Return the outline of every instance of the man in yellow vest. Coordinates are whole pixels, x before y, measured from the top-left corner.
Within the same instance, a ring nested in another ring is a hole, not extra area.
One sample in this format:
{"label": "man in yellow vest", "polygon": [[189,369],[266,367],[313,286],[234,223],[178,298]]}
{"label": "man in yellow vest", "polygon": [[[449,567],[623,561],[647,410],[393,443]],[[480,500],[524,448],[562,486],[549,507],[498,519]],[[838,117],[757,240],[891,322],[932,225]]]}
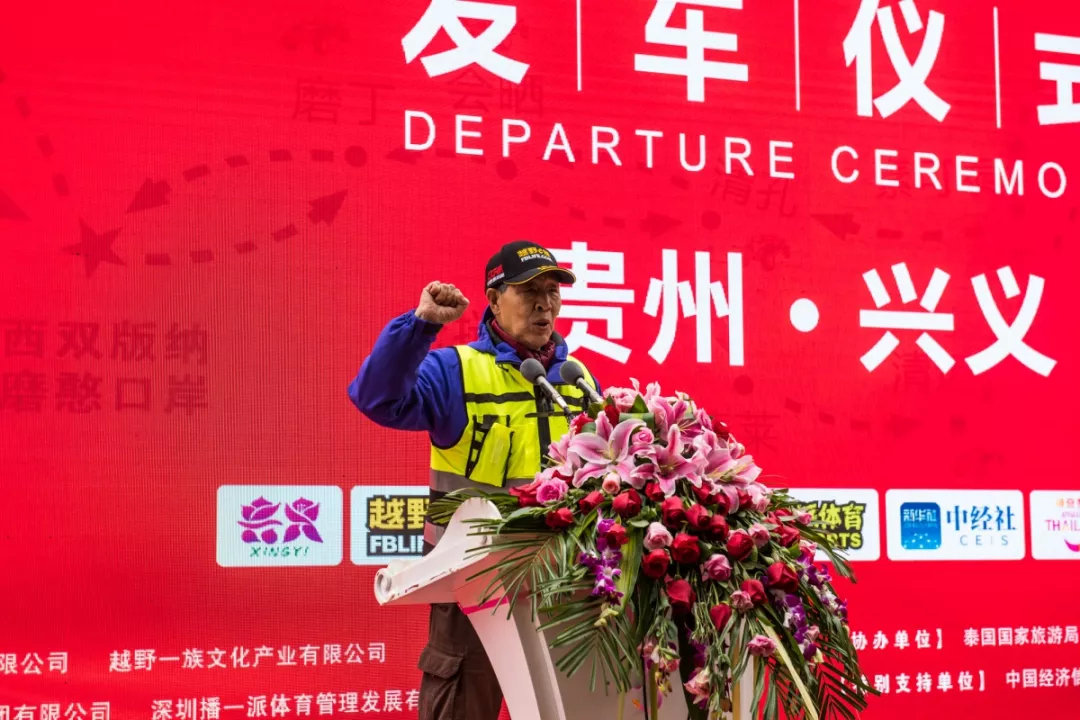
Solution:
{"label": "man in yellow vest", "polygon": [[[505,489],[530,482],[544,464],[549,444],[568,432],[568,423],[542,388],[527,381],[518,368],[525,359],[534,358],[543,365],[546,377],[571,408],[580,409],[588,402],[580,388],[562,382],[561,365],[569,360],[567,345],[553,327],[561,307],[560,284],[572,284],[576,279],[569,270],[559,267],[552,253],[533,242],[519,241],[506,244],[486,263],[484,283],[488,304],[473,344],[430,350],[439,328],[462,317],[469,301],[455,286],[435,281],[423,289],[418,307],[392,320],[383,330],[348,391],[352,402],[368,417],[383,426],[428,432],[431,443],[430,495],[433,500],[457,488]],[[466,616],[452,603],[431,606],[428,643],[418,662],[423,673],[419,706],[419,720],[496,720],[503,696],[486,655]],[[437,543],[443,528],[428,522],[424,523],[425,553]],[[589,372],[585,372],[595,390],[599,388]]]}

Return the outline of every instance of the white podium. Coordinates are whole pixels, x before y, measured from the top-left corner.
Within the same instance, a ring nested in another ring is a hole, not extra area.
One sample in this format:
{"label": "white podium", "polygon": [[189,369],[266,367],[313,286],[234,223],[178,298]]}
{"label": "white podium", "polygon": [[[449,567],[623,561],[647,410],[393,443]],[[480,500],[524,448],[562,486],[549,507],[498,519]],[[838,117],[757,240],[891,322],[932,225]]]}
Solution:
{"label": "white podium", "polygon": [[[499,681],[512,720],[640,720],[646,717],[643,693],[621,695],[614,690],[590,692],[588,672],[580,671],[570,678],[555,668],[547,638],[533,619],[527,602],[519,602],[508,619],[507,609],[496,597],[481,607],[478,603],[490,580],[487,576],[468,582],[467,578],[498,562],[499,554],[468,552],[471,548],[484,546],[489,540],[482,536],[470,536],[469,519],[498,519],[499,513],[493,503],[474,497],[463,503],[451,520],[444,535],[432,552],[421,559],[394,563],[378,572],[375,579],[375,595],[380,605],[405,605],[456,602],[467,614],[485,649]],[[752,671],[748,668],[735,689],[732,720],[750,720],[753,694]],[[687,720],[687,708],[682,690],[673,677],[673,690],[665,697],[655,720]]]}

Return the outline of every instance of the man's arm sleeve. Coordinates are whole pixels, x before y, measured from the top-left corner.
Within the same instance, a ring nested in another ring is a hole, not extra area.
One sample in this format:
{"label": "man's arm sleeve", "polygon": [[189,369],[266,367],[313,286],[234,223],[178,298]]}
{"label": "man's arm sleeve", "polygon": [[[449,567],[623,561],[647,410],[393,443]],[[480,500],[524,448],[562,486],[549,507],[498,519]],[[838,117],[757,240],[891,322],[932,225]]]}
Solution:
{"label": "man's arm sleeve", "polygon": [[390,321],[380,334],[372,350],[348,388],[349,397],[355,406],[373,421],[381,425],[397,429],[429,432],[436,444],[446,446],[458,440],[465,421],[464,402],[458,355],[451,347],[431,352],[430,348],[441,325],[425,322],[410,311]]}

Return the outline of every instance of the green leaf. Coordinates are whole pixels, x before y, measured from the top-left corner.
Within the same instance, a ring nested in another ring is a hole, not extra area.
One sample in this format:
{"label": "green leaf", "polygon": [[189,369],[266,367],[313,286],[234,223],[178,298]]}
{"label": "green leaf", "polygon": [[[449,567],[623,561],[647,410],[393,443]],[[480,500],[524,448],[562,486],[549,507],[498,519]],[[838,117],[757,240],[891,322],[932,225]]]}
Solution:
{"label": "green leaf", "polygon": [[624,607],[633,589],[636,585],[642,558],[643,541],[644,533],[632,530],[628,534],[628,541],[622,548],[622,559],[620,565],[620,575],[616,582],[616,589],[623,594],[619,603],[620,609]]}

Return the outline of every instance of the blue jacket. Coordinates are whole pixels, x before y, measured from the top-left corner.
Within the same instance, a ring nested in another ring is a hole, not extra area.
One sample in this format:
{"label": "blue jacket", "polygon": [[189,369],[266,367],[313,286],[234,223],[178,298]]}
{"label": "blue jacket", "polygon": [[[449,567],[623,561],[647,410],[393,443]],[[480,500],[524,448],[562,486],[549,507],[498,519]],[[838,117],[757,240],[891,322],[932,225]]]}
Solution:
{"label": "blue jacket", "polygon": [[[348,390],[350,399],[358,409],[378,424],[396,429],[426,431],[435,445],[446,448],[458,441],[468,422],[459,355],[452,347],[430,349],[441,326],[420,319],[411,310],[393,319],[383,330]],[[478,327],[477,339],[469,345],[480,351],[495,355],[497,362],[509,362],[517,366],[522,361],[510,345],[490,335],[486,324],[494,317],[488,307]],[[552,336],[556,342],[555,357],[547,373],[549,382],[561,384],[560,369],[569,354],[563,338],[556,333]]]}

